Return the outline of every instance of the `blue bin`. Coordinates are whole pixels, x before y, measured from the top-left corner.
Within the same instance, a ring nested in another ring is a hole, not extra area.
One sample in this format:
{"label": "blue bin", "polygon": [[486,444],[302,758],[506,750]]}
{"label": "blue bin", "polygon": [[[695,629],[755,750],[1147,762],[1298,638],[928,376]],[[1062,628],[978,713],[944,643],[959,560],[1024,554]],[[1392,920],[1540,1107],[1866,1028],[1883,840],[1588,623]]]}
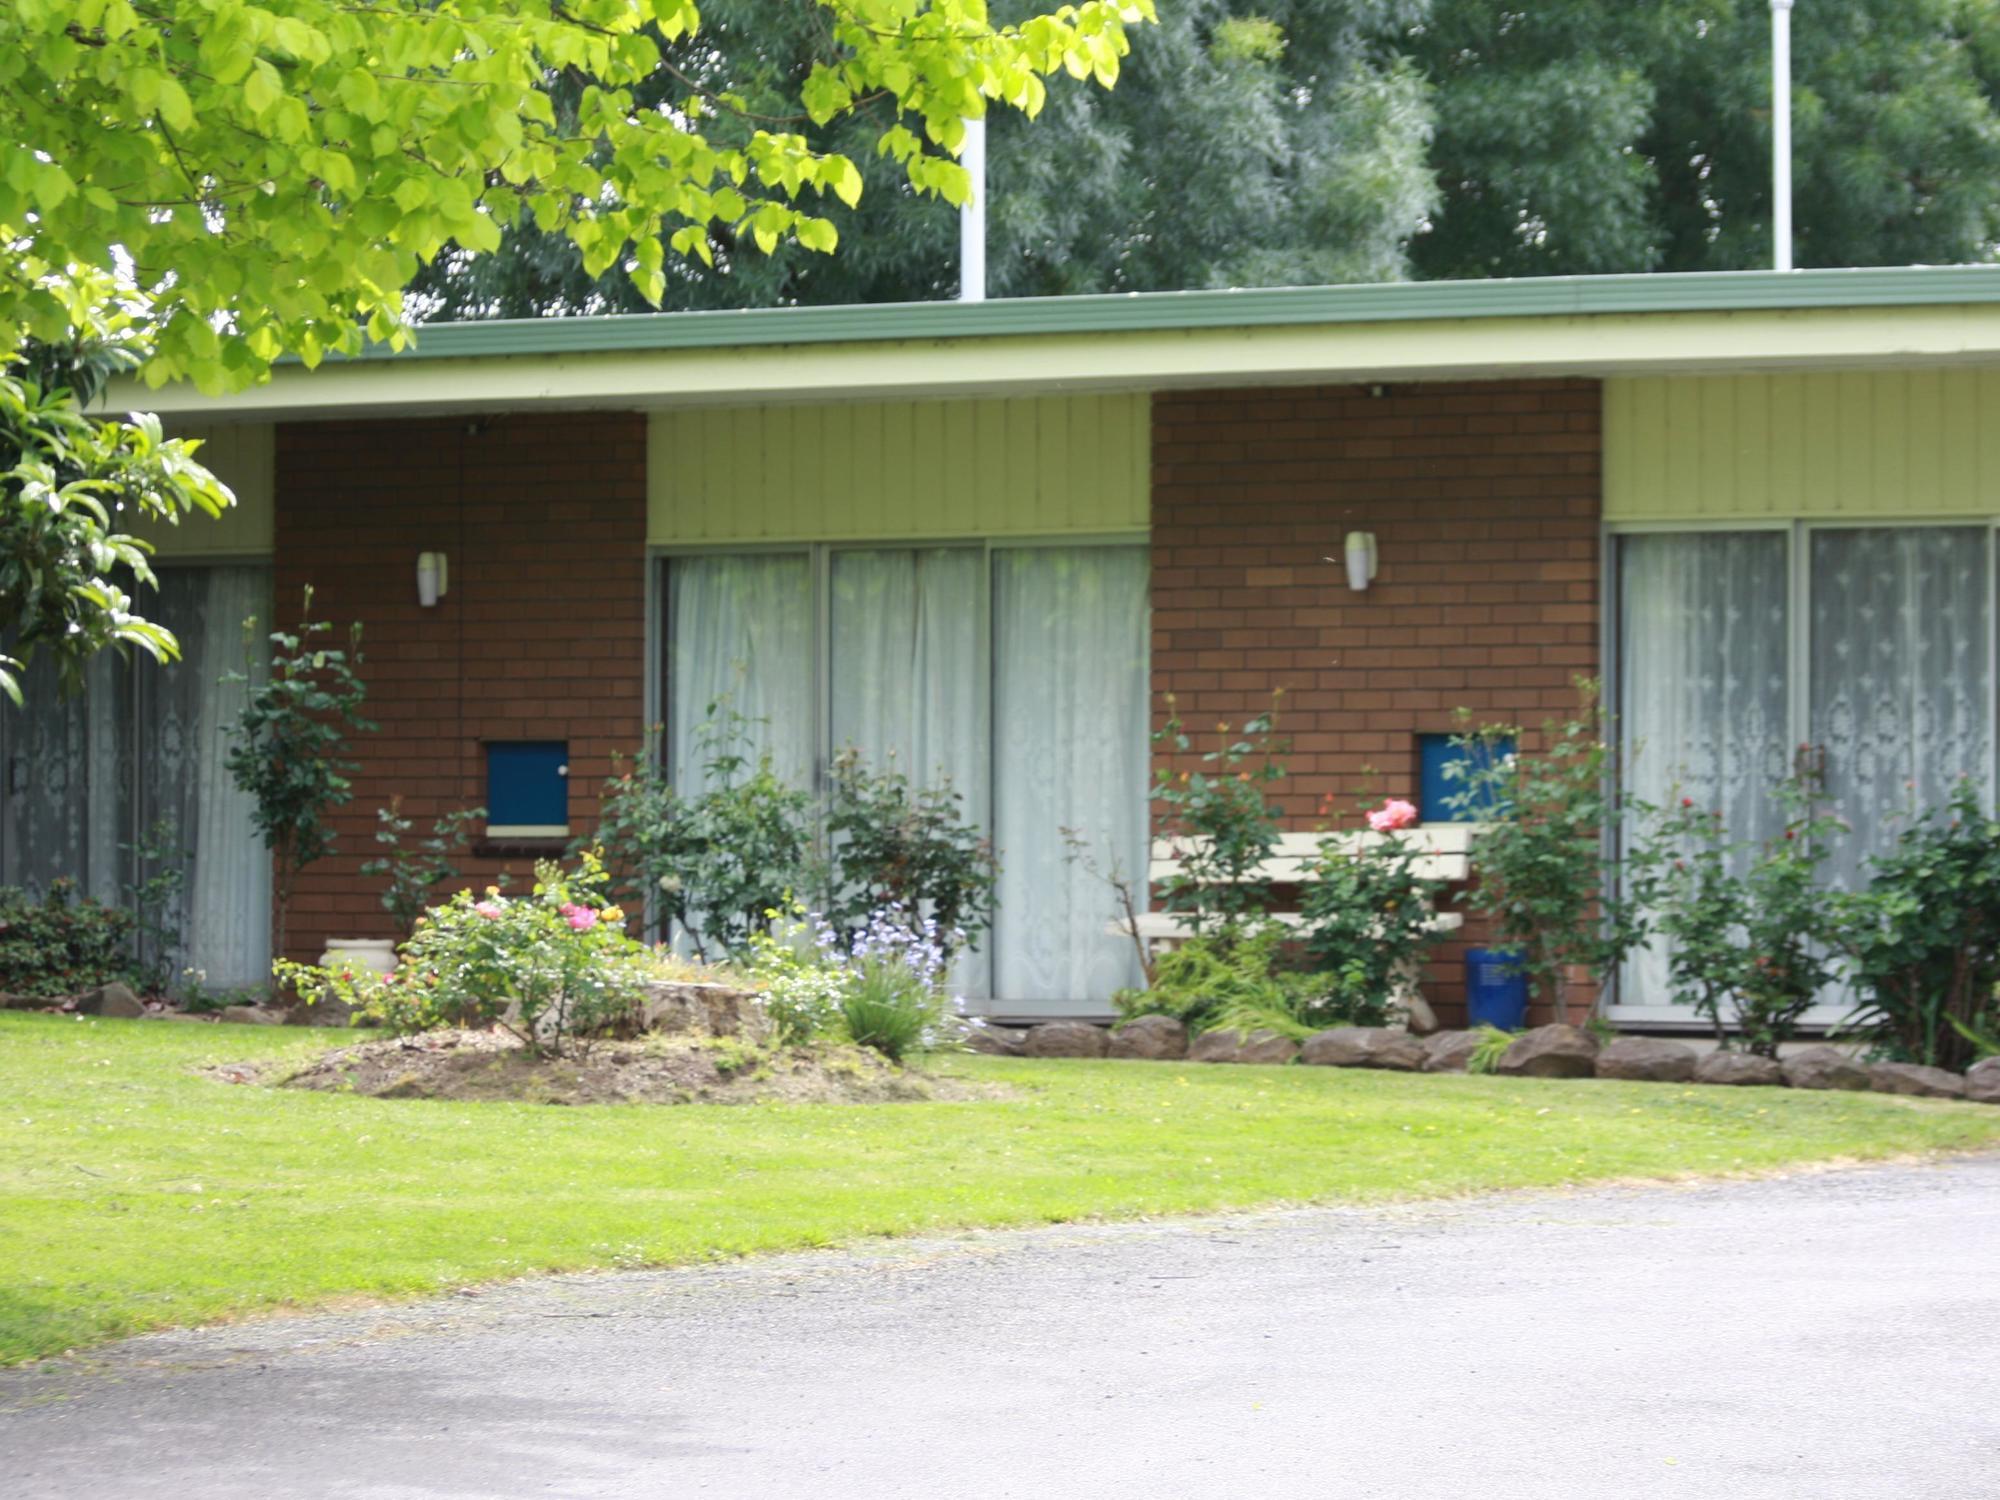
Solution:
{"label": "blue bin", "polygon": [[1519,968],[1515,950],[1473,948],[1465,953],[1465,962],[1469,1025],[1491,1025],[1506,1031],[1520,1030],[1524,1024],[1528,1001],[1528,983],[1526,973]]}

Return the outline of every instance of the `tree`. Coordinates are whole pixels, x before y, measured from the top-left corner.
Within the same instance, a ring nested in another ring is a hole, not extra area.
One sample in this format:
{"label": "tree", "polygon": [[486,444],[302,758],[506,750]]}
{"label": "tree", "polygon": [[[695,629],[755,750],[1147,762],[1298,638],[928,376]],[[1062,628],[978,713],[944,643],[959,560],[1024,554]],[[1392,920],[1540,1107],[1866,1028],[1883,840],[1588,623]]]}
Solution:
{"label": "tree", "polygon": [[[271,667],[264,681],[233,673],[226,680],[250,685],[235,722],[224,727],[230,745],[223,763],[235,785],[253,801],[252,824],[273,856],[276,873],[274,896],[275,954],[286,954],[289,905],[299,872],[333,851],[336,835],[326,815],[353,799],[349,776],[357,767],[344,758],[349,735],[378,728],[360,713],[367,691],[357,671],[363,663],[360,623],[351,625],[346,650],[314,644],[333,629],[329,623],[311,620],[312,589],[305,589],[300,623],[296,632],[271,631]],[[255,620],[246,622],[246,634],[254,630]]]}
{"label": "tree", "polygon": [[[1391,52],[1413,7],[1405,0],[1366,0],[1336,7],[1319,0],[1276,0],[1247,14],[1240,0],[1177,0],[1154,26],[1135,32],[1115,89],[1053,92],[1040,118],[1004,112],[989,124],[989,287],[998,296],[1396,278],[1407,273],[1403,247],[1435,203],[1425,157],[1431,123],[1427,85]],[[957,290],[958,218],[950,203],[896,180],[896,163],[874,156],[866,117],[854,115],[806,131],[814,146],[856,159],[867,189],[858,206],[829,208],[844,248],[829,260],[789,243],[770,256],[744,256],[726,231],[711,230],[714,262],[671,265],[662,306],[692,308],[938,299]],[[414,298],[426,315],[448,318],[638,311],[649,305],[625,273],[591,276],[573,245],[524,221],[506,231],[498,253],[472,256],[453,248],[419,275]],[[815,44],[807,11],[777,11],[756,0],[718,0],[704,8],[703,44],[673,65],[735,80],[753,109],[774,110],[811,70]],[[575,96],[574,80],[553,86],[558,112]]]}
{"label": "tree", "polygon": [[[828,253],[839,237],[823,205],[858,202],[864,179],[850,155],[816,149],[803,132],[859,115],[869,147],[892,161],[910,192],[962,197],[962,121],[996,103],[1036,114],[1057,71],[1111,85],[1127,48],[1126,27],[1151,17],[1151,0],[1088,0],[996,27],[981,0],[810,0],[790,19],[813,34],[810,66],[759,94],[778,102],[753,110],[730,78],[678,65],[703,34],[694,0],[15,0],[0,9],[0,236],[12,252],[0,286],[0,351],[24,336],[66,337],[65,309],[41,289],[50,268],[124,266],[157,306],[159,328],[147,380],[193,379],[206,390],[254,382],[280,354],[359,353],[366,337],[403,343],[403,287],[449,244],[489,252],[507,228],[527,222],[574,245],[590,278],[620,267],[649,302],[665,293],[668,253],[707,259],[713,235],[769,253],[785,241]],[[559,111],[548,83],[568,79],[574,97]]]}
{"label": "tree", "polygon": [[83,412],[109,375],[141,365],[150,341],[141,308],[115,296],[106,277],[88,274],[46,278],[39,291],[62,307],[69,335],[59,343],[28,342],[0,366],[0,633],[12,654],[0,655],[0,691],[21,705],[20,671],[37,653],[51,657],[63,692],[78,691],[88,659],[107,646],[142,649],[159,661],[179,656],[172,634],[138,614],[131,591],[156,584],[148,562],[151,546],[127,529],[143,522],[173,524],[197,510],[212,516],[234,502],[231,492],[195,461],[195,442],[164,439],[157,417],[95,420]]}
{"label": "tree", "polygon": [[[1419,275],[1449,277],[1747,269],[1770,264],[1770,32],[1767,0],[1671,0],[1659,5],[1609,5],[1590,0],[1502,8],[1480,0],[1437,0],[1411,36],[1411,52],[1435,85],[1437,133],[1433,157],[1444,199],[1434,224],[1410,248]],[[1990,188],[2000,170],[2000,9],[1989,0],[1848,0],[1799,10],[1794,28],[1794,202],[1796,262],[1803,267],[1987,261],[2000,228],[2000,202]]]}

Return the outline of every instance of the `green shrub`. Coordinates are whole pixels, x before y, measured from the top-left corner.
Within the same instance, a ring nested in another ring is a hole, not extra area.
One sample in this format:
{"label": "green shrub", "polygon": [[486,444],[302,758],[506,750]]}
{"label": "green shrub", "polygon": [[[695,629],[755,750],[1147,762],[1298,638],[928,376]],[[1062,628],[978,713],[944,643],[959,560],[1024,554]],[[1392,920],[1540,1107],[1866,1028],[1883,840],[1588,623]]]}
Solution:
{"label": "green shrub", "polygon": [[720,705],[713,705],[696,738],[702,751],[705,790],[690,796],[675,786],[654,744],[608,781],[594,843],[618,881],[617,893],[639,911],[651,906],[661,936],[684,941],[703,959],[746,954],[753,938],[768,928],[770,912],[785,908],[793,891],[807,889],[813,878],[812,845],[813,810],[810,796],[781,783],[768,756],[752,756],[748,720]]}
{"label": "green shrub", "polygon": [[831,1037],[871,1048],[899,1064],[912,1052],[943,1041],[949,1018],[942,985],[949,958],[934,921],[914,918],[898,908],[882,908],[859,931],[845,936],[820,916],[799,919],[795,908],[790,915],[773,910],[773,930],[758,943],[753,970],[780,1041],[794,1045]]}
{"label": "green shrub", "polygon": [[1799,774],[1781,783],[1776,792],[1788,813],[1780,834],[1759,847],[1730,841],[1719,813],[1698,807],[1687,797],[1652,816],[1646,835],[1630,857],[1631,893],[1666,946],[1667,975],[1675,998],[1709,1020],[1720,1038],[1739,1037],[1751,1052],[1771,1058],[1796,1031],[1799,1021],[1833,979],[1846,921],[1842,902],[1825,884],[1820,869],[1845,825],[1819,805],[1817,777]]}
{"label": "green shrub", "polygon": [[1505,1031],[1486,1023],[1477,1028],[1478,1039],[1467,1059],[1467,1073],[1484,1075],[1496,1072],[1502,1057],[1517,1038],[1516,1034]]}
{"label": "green shrub", "polygon": [[509,899],[492,887],[481,900],[464,891],[426,913],[401,949],[401,964],[390,976],[279,961],[274,971],[310,1003],[331,995],[355,1007],[358,1017],[403,1034],[446,1026],[505,1026],[537,1054],[559,1055],[586,1045],[591,1038],[630,1015],[653,968],[651,951],[625,934],[623,910],[603,899],[604,875],[598,862],[587,853],[573,874],[553,862],[540,862],[532,895]]}
{"label": "green shrub", "polygon": [[389,806],[378,810],[375,840],[384,852],[360,865],[359,873],[366,877],[386,876],[389,882],[380,899],[383,909],[391,914],[406,939],[429,904],[431,890],[458,877],[454,854],[469,842],[473,825],[486,817],[486,809],[478,807],[451,812],[435,820],[430,836],[410,846],[403,842],[415,827],[413,821],[401,815],[401,798],[393,798]]}
{"label": "green shrub", "polygon": [[982,933],[990,926],[998,868],[991,842],[963,818],[962,797],[947,784],[917,789],[898,771],[871,771],[851,748],[834,758],[826,810],[826,837],[830,856],[822,905],[825,920],[844,941],[865,930],[883,910],[927,915],[948,958],[960,948],[976,949]]}
{"label": "green shrub", "polygon": [[1845,1028],[1864,1036],[1889,1057],[1950,1068],[1966,1067],[2000,1027],[2000,822],[1982,806],[1975,783],[1961,778],[1944,809],[1928,811],[1904,827],[1892,852],[1873,861],[1869,888],[1843,902],[1846,944],[1860,1000]]}
{"label": "green shrub", "polygon": [[1289,746],[1277,736],[1276,694],[1271,712],[1248,720],[1238,734],[1228,723],[1218,723],[1216,748],[1201,753],[1193,766],[1184,768],[1179,760],[1194,751],[1194,743],[1168,695],[1169,718],[1152,739],[1166,750],[1152,786],[1154,838],[1174,849],[1180,868],[1158,887],[1159,908],[1181,917],[1195,934],[1226,933],[1255,924],[1271,906],[1271,884],[1260,872],[1279,839],[1279,811],[1267,789],[1289,774],[1282,758]]}
{"label": "green shrub", "polygon": [[1481,820],[1470,856],[1477,877],[1463,900],[1492,921],[1495,946],[1513,950],[1533,992],[1552,1002],[1558,1022],[1569,1021],[1568,970],[1578,966],[1590,969],[1601,985],[1642,934],[1636,905],[1618,897],[1614,866],[1604,855],[1604,832],[1620,818],[1624,800],[1616,788],[1617,759],[1595,681],[1578,678],[1579,708],[1570,719],[1544,723],[1542,749],[1530,751],[1516,726],[1487,726],[1470,730],[1453,741],[1462,754],[1446,771],[1460,785],[1449,801],[1455,811]]}
{"label": "green shrub", "polygon": [[1118,991],[1112,1001],[1122,1015],[1165,1014],[1180,1020],[1193,1032],[1220,1029],[1267,1029],[1301,1038],[1336,1025],[1383,1025],[1388,1015],[1384,997],[1359,1002],[1333,989],[1327,975],[1285,967],[1283,951],[1290,937],[1281,927],[1269,926],[1246,932],[1218,932],[1190,939],[1156,958],[1152,985]]}
{"label": "green shrub", "polygon": [[144,976],[136,973],[133,952],[135,921],[129,912],[76,894],[74,881],[58,877],[38,899],[15,887],[0,888],[0,991],[39,998],[57,998],[115,981],[142,984]]}
{"label": "green shrub", "polygon": [[1446,882],[1420,875],[1417,867],[1424,854],[1419,847],[1394,835],[1416,819],[1409,803],[1390,801],[1367,814],[1374,836],[1355,841],[1338,833],[1323,840],[1300,899],[1300,911],[1306,922],[1303,939],[1326,992],[1325,1007],[1351,1024],[1382,1025],[1393,1012],[1392,999],[1406,982],[1411,982],[1442,933],[1436,930],[1435,904]]}

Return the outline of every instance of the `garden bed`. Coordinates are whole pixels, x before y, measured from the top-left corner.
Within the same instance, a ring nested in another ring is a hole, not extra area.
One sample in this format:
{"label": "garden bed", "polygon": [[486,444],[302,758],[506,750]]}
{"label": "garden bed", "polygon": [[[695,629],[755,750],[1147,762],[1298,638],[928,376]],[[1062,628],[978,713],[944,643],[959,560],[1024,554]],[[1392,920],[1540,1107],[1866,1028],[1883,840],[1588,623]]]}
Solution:
{"label": "garden bed", "polygon": [[212,1073],[230,1082],[267,1082],[277,1086],[379,1098],[530,1102],[562,1105],[792,1102],[852,1103],[993,1098],[1012,1092],[1004,1087],[897,1067],[867,1049],[832,1045],[761,1049],[729,1039],[651,1036],[631,1041],[601,1041],[577,1056],[533,1057],[516,1038],[502,1031],[451,1030],[362,1043],[327,1053],[301,1068],[264,1070],[253,1064],[229,1064]]}

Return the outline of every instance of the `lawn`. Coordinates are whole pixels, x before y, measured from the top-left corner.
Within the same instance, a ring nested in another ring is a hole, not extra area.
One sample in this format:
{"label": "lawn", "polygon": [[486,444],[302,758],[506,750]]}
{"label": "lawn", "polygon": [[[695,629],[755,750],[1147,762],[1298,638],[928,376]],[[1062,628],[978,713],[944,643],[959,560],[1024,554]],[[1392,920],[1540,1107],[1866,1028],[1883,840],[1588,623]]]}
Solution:
{"label": "lawn", "polygon": [[342,1039],[329,1033],[0,1015],[0,1364],[56,1353],[136,1331],[351,1294],[397,1296],[536,1271],[668,1263],[915,1231],[1320,1201],[1374,1201],[1640,1177],[1771,1169],[1802,1162],[2000,1146],[2000,1108],[1867,1095],[1399,1075],[1323,1069],[949,1058],[931,1066],[1017,1085],[1019,1097],[961,1103],[573,1108],[374,1100],[218,1083],[194,1071],[207,1062],[306,1055]]}

